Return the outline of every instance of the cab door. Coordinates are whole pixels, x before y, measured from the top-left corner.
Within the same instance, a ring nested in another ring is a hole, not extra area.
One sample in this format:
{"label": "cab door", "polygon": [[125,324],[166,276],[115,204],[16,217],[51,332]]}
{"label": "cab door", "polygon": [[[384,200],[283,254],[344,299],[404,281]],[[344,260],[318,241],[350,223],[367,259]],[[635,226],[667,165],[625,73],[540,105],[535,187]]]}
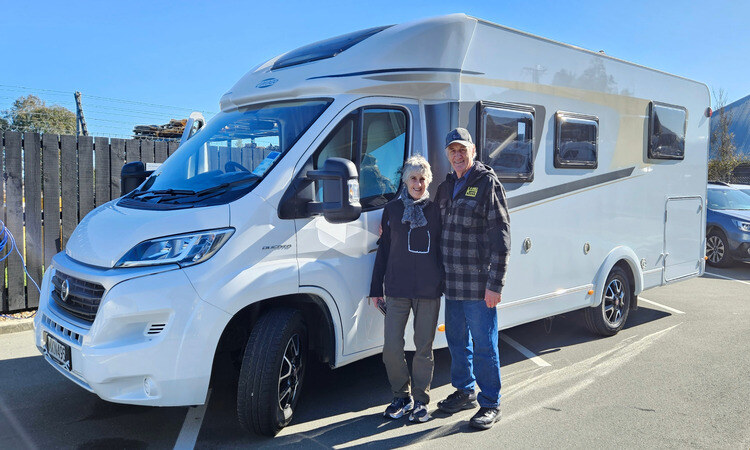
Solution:
{"label": "cab door", "polygon": [[[329,157],[341,157],[353,161],[358,169],[362,212],[357,220],[342,224],[330,223],[321,215],[296,220],[300,286],[316,286],[324,289],[334,298],[339,310],[343,336],[343,355],[349,355],[383,346],[383,315],[367,301],[379,234],[380,221],[384,205],[397,196],[400,185],[400,170],[405,159],[413,151],[416,137],[422,135],[417,129],[418,105],[416,101],[387,98],[366,98],[352,103],[337,117],[311,148],[303,163],[318,170]],[[322,192],[319,186],[314,186],[316,201],[321,201]]]}

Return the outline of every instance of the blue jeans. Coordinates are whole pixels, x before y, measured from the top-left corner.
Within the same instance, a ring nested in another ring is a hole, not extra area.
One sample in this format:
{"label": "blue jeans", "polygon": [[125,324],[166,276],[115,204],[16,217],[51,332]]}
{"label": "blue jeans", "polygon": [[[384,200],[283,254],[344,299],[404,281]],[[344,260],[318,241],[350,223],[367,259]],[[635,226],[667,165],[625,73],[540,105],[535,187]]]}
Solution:
{"label": "blue jeans", "polygon": [[446,336],[451,356],[451,375],[452,385],[457,389],[464,391],[474,391],[475,382],[479,387],[478,402],[481,407],[499,407],[501,383],[498,342],[498,331],[497,310],[486,306],[484,300],[445,300],[445,318]]}

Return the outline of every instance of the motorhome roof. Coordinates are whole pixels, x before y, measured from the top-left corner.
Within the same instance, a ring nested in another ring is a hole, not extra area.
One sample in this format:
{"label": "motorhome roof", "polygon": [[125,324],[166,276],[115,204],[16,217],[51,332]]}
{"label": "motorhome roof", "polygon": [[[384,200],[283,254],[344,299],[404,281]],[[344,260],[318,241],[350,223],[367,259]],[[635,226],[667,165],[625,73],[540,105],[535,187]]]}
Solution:
{"label": "motorhome roof", "polygon": [[[401,95],[418,96],[423,99],[459,99],[460,93],[459,84],[463,75],[522,81],[517,75],[490,73],[481,64],[467,67],[467,54],[491,47],[495,54],[504,50],[497,47],[498,38],[487,32],[480,32],[480,28],[502,30],[507,38],[527,47],[535,47],[534,41],[512,40],[512,34],[533,39],[545,47],[539,51],[531,49],[532,57],[545,61],[560,55],[549,51],[549,44],[596,57],[598,61],[610,60],[614,64],[622,64],[693,82],[687,79],[618,59],[611,56],[554,41],[463,14],[451,14],[390,26],[363,30],[301,47],[271,59],[247,73],[221,99],[221,110],[231,110],[248,104],[287,98],[331,96],[348,92],[377,95]],[[534,80],[533,83],[555,85],[555,79]],[[400,90],[393,89],[400,82]]]}

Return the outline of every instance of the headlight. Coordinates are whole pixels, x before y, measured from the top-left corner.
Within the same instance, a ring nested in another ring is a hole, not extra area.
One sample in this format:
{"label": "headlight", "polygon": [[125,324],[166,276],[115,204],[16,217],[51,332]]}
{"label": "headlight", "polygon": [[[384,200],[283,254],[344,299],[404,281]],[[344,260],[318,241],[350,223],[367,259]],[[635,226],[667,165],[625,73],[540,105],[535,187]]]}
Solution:
{"label": "headlight", "polygon": [[750,232],[750,222],[745,222],[733,219],[732,218],[732,222],[741,230],[746,232]]}
{"label": "headlight", "polygon": [[175,263],[183,267],[200,263],[208,259],[220,249],[234,232],[233,228],[217,229],[202,232],[170,236],[150,240],[139,243],[130,250],[116,263],[115,267],[149,266]]}

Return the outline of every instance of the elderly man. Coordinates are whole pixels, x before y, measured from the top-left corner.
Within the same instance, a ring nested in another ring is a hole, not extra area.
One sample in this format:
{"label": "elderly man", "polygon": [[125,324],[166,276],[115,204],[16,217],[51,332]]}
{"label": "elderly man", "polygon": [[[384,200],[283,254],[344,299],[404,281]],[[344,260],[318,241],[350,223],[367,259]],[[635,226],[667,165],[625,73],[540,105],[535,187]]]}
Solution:
{"label": "elderly man", "polygon": [[[441,248],[445,272],[445,314],[446,336],[451,356],[451,379],[456,391],[438,404],[438,408],[449,413],[476,407],[478,402],[480,409],[470,420],[470,426],[481,429],[490,429],[500,418],[500,390],[501,386],[498,341],[498,326],[496,305],[500,304],[510,246],[509,217],[504,189],[492,169],[475,159],[476,151],[470,134],[465,128],[456,128],[446,136],[446,154],[454,171],[438,187],[436,202],[440,206],[442,221]],[[475,383],[480,387],[479,396],[474,392]]]}

